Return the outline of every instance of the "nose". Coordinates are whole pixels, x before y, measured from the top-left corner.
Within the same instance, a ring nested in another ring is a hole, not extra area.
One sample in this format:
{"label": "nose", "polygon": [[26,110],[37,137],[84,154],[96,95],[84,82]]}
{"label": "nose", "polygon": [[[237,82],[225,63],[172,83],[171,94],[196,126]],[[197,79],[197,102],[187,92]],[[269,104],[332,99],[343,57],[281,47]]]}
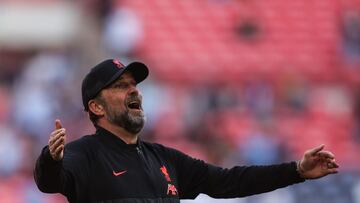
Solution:
{"label": "nose", "polygon": [[133,86],[129,89],[128,94],[130,96],[137,96],[141,95],[140,91],[138,90],[136,86]]}

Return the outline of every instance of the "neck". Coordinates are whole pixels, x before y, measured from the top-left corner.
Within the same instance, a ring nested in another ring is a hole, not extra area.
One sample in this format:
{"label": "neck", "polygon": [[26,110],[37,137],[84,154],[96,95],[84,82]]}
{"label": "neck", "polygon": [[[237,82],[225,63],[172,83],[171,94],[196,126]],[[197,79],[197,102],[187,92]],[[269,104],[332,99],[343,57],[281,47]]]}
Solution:
{"label": "neck", "polygon": [[112,124],[108,122],[102,122],[100,121],[96,124],[99,126],[107,130],[115,135],[127,144],[136,144],[138,139],[138,134],[133,134],[127,131],[123,128],[119,126]]}

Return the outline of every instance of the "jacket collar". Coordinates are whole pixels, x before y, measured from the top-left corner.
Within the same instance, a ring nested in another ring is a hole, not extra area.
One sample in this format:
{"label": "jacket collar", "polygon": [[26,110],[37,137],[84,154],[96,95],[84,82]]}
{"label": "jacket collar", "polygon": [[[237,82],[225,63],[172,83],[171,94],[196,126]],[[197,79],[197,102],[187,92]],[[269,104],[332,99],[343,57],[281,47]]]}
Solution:
{"label": "jacket collar", "polygon": [[137,139],[137,143],[135,144],[129,144],[125,143],[122,139],[117,136],[104,128],[100,127],[101,126],[96,126],[96,135],[101,139],[105,141],[108,145],[118,147],[116,148],[120,147],[124,149],[133,149],[135,150],[141,146],[141,142],[139,138]]}

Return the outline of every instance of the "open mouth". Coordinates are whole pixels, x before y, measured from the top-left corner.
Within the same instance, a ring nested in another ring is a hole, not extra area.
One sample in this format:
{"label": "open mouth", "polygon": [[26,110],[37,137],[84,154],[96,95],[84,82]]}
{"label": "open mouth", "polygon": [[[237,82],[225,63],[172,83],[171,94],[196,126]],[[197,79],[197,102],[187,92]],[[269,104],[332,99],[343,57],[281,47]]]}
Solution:
{"label": "open mouth", "polygon": [[132,101],[130,102],[129,102],[127,106],[128,106],[129,109],[136,110],[141,110],[141,105],[140,101]]}

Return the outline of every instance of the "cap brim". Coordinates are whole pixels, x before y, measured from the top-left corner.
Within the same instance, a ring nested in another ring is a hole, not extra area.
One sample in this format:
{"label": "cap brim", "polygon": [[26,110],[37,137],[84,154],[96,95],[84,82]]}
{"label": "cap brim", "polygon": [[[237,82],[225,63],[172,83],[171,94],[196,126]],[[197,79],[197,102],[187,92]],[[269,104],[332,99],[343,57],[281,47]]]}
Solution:
{"label": "cap brim", "polygon": [[141,82],[146,79],[149,74],[149,71],[146,65],[140,62],[133,62],[129,64],[115,74],[113,76],[106,84],[105,87],[108,86],[120,77],[125,71],[129,71],[131,73],[135,80],[137,84]]}
{"label": "cap brim", "polygon": [[146,65],[140,62],[133,62],[126,66],[124,71],[125,71],[129,70],[127,71],[131,72],[132,75],[137,83],[139,83],[146,79],[149,74],[149,71]]}

